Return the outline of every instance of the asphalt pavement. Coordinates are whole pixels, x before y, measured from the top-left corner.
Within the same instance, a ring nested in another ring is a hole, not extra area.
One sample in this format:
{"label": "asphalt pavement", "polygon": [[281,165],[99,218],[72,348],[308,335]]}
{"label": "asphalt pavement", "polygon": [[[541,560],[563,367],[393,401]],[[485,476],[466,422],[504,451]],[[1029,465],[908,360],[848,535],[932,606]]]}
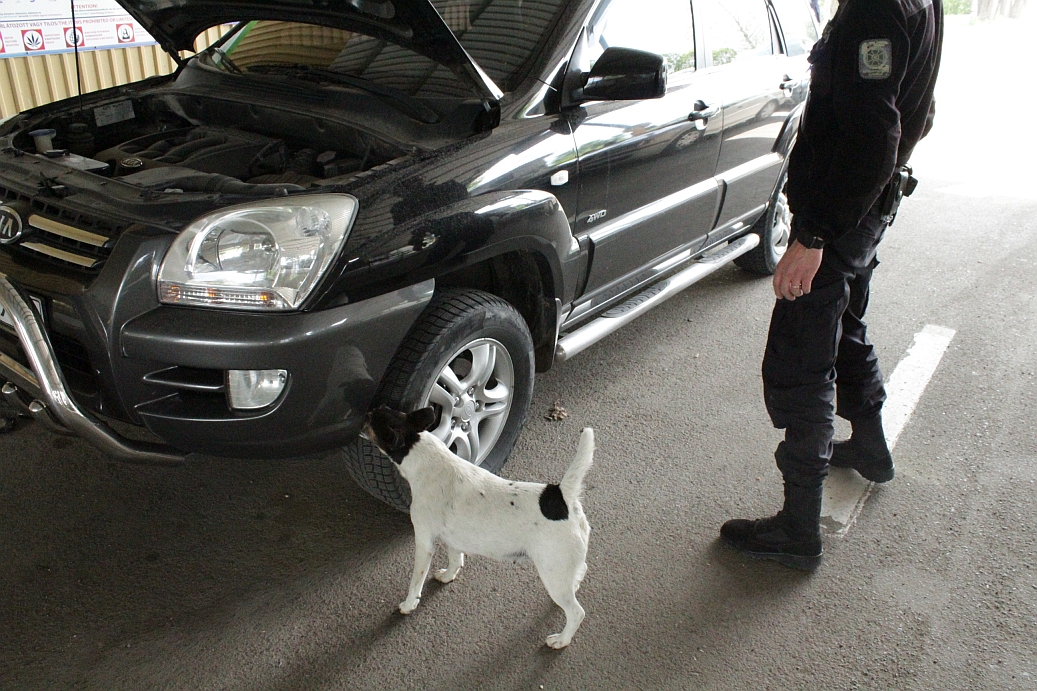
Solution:
{"label": "asphalt pavement", "polygon": [[[915,155],[921,187],[905,205],[881,248],[868,322],[885,372],[892,372],[927,325],[955,332],[897,440],[897,479],[870,492],[845,533],[826,535],[824,564],[811,575],[744,558],[717,542],[719,526],[728,518],[770,515],[781,505],[781,483],[771,455],[781,435],[769,425],[761,399],[760,360],[773,298],[768,282],[729,266],[538,380],[528,423],[502,475],[523,480],[560,481],[584,425],[596,428],[598,449],[583,503],[592,526],[588,573],[579,597],[588,615],[569,649],[552,652],[542,641],[564,623],[530,565],[501,564],[473,556],[452,585],[431,582],[415,614],[398,615],[413,560],[410,521],[355,488],[334,456],[277,463],[204,458],[178,469],[151,469],[115,464],[79,441],[53,437],[29,423],[0,441],[0,689],[296,691],[335,689],[1037,689],[1037,446],[1033,420],[1037,404],[1037,220],[1037,140],[1032,135],[1033,99],[1018,70],[991,66],[1025,65],[1034,24],[950,22],[937,128]],[[544,419],[556,402],[569,413],[560,422]]]}

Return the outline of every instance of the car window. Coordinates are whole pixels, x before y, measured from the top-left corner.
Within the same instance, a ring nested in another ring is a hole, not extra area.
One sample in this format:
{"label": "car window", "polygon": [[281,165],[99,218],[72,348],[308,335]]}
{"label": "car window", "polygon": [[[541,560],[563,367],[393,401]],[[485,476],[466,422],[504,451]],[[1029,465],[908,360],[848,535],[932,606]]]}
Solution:
{"label": "car window", "polygon": [[802,55],[809,52],[818,38],[817,29],[810,9],[804,0],[771,0],[777,12],[779,21],[785,41],[787,54],[791,56]]}
{"label": "car window", "polygon": [[[362,78],[420,97],[449,97],[471,95],[467,87],[447,68],[407,48],[359,33],[307,24],[279,21],[253,21],[224,47],[235,65],[246,71],[260,65],[283,64],[307,65]],[[516,87],[526,65],[534,58],[564,5],[564,0],[433,0],[434,5],[463,47],[502,90],[508,91]]]}
{"label": "car window", "polygon": [[694,30],[690,2],[686,0],[655,0],[648,9],[642,0],[611,0],[603,3],[588,26],[591,64],[609,47],[619,47],[632,48],[660,54],[664,57],[671,77],[695,70],[695,53]]}
{"label": "car window", "polygon": [[434,6],[465,49],[502,90],[509,91],[516,87],[526,64],[536,55],[565,5],[565,0],[431,0]]}
{"label": "car window", "polygon": [[459,97],[472,95],[467,86],[448,69],[417,53],[401,46],[350,31],[308,24],[280,21],[254,21],[249,23],[222,48],[230,58],[233,66],[247,72],[269,71],[270,66],[288,65],[324,69],[335,73],[358,77],[419,97]]}
{"label": "car window", "polygon": [[278,21],[255,21],[246,26],[224,47],[225,52],[231,56],[235,65],[244,70],[263,64],[304,64],[313,67],[328,67],[339,54],[353,35],[351,32],[332,28]]}
{"label": "car window", "polygon": [[713,65],[721,65],[771,55],[775,52],[769,12],[764,0],[696,0],[695,5],[697,14],[704,25],[708,47],[710,51]]}

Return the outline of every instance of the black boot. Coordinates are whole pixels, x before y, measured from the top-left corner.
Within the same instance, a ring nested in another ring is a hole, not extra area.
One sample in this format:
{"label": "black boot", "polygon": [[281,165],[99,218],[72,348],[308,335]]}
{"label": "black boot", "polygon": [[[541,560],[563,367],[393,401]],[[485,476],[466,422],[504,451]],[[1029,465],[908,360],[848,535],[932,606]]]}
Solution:
{"label": "black boot", "polygon": [[734,547],[752,557],[773,560],[792,568],[803,570],[813,570],[820,563],[823,551],[819,524],[822,494],[821,479],[806,486],[793,484],[786,475],[785,484],[785,503],[783,509],[773,517],[753,520],[737,519],[727,521],[721,528],[721,536]]}
{"label": "black boot", "polygon": [[832,467],[852,468],[867,480],[878,483],[884,483],[894,479],[895,471],[893,460],[885,440],[880,414],[870,418],[851,421],[853,431],[850,439],[834,443],[830,463]]}

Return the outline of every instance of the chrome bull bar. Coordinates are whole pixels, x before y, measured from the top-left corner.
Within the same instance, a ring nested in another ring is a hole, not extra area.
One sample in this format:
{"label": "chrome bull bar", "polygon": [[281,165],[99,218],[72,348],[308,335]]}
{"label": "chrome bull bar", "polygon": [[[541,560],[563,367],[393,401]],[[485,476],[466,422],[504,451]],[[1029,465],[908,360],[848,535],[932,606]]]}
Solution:
{"label": "chrome bull bar", "polygon": [[[31,370],[0,352],[0,381],[6,381],[2,391],[4,398],[21,412],[28,413],[51,431],[79,436],[101,451],[119,460],[139,464],[169,466],[183,464],[186,455],[169,445],[127,439],[82,408],[72,399],[49,339],[32,307],[5,275],[0,272],[0,304],[12,319],[18,338],[30,364]],[[23,393],[32,400],[25,402]]]}

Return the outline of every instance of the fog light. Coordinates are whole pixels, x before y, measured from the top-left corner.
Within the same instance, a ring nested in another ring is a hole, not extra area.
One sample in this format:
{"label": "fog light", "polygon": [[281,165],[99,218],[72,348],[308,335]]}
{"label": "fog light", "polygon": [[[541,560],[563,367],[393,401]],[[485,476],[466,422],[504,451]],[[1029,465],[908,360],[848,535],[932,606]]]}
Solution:
{"label": "fog light", "polygon": [[288,375],[287,370],[277,369],[271,370],[228,370],[226,374],[226,388],[228,403],[231,408],[237,410],[251,410],[265,407],[273,403],[280,395],[286,386]]}

